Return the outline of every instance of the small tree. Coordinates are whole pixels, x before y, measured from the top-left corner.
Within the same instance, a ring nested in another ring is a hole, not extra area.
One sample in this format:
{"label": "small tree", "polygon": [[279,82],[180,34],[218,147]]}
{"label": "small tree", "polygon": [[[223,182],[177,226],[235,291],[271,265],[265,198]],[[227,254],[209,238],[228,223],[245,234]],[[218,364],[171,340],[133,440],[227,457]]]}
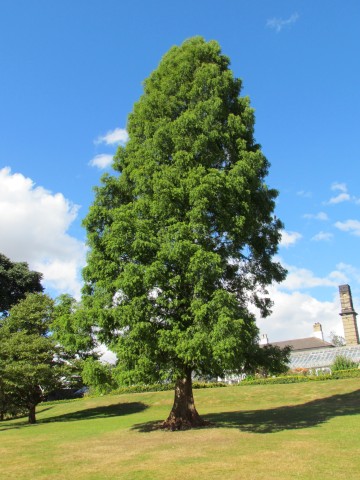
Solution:
{"label": "small tree", "polygon": [[36,423],[35,409],[37,404],[43,399],[44,393],[53,389],[57,384],[61,374],[57,364],[56,357],[58,353],[53,341],[49,336],[49,327],[51,323],[51,315],[53,304],[52,300],[45,294],[29,294],[16,305],[10,309],[8,317],[3,321],[3,325],[0,329],[0,367],[1,379],[0,384],[1,412],[3,417],[6,413],[13,414],[27,409],[29,423]]}
{"label": "small tree", "polygon": [[222,55],[218,44],[195,37],[169,51],[145,83],[143,95],[135,105],[128,122],[129,142],[118,150],[113,166],[120,176],[105,175],[85,221],[90,249],[84,275],[85,283],[83,299],[97,326],[99,337],[116,352],[127,381],[148,381],[170,379],[176,382],[173,408],[164,426],[173,429],[205,425],[195,408],[192,390],[192,374],[220,376],[226,371],[242,372],[244,365],[256,361],[259,351],[257,326],[248,305],[255,304],[264,316],[269,315],[271,304],[266,288],[270,283],[285,279],[285,270],[271,258],[277,251],[282,223],[273,215],[277,193],[265,184],[269,165],[254,137],[254,115],[247,97],[240,97],[241,81],[233,77],[227,56]]}
{"label": "small tree", "polygon": [[1,346],[0,361],[2,373],[3,391],[3,396],[6,400],[3,413],[16,413],[27,409],[29,423],[36,423],[36,418],[35,411],[36,405],[42,401],[44,393],[54,388],[57,383],[57,377],[54,370],[55,364],[54,359],[55,351],[54,346],[50,339],[33,334],[29,334],[25,332],[18,332],[11,334],[4,338],[5,329],[1,329]]}

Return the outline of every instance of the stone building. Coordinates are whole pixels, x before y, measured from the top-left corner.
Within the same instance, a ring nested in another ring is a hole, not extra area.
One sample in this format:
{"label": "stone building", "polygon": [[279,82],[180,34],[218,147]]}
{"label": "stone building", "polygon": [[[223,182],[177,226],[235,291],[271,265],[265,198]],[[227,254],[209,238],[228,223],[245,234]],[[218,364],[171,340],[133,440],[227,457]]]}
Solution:
{"label": "stone building", "polygon": [[[341,310],[340,316],[342,317],[346,346],[336,347],[331,343],[324,341],[321,323],[315,323],[312,337],[288,340],[279,342],[271,342],[272,345],[276,345],[282,348],[288,345],[292,347],[289,369],[304,368],[322,368],[329,367],[334,361],[337,356],[341,355],[347,357],[355,362],[360,363],[360,347],[359,336],[356,318],[357,314],[354,310],[350,286],[348,285],[339,286]],[[260,343],[265,344],[269,343],[266,335],[262,335]]]}

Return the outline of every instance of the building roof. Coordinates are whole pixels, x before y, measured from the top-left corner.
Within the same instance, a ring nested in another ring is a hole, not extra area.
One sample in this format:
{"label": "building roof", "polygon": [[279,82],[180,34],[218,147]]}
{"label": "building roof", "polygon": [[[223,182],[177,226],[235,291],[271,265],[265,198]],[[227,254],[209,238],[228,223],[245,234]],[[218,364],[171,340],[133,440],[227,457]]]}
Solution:
{"label": "building roof", "polygon": [[297,339],[275,342],[271,342],[271,344],[282,348],[289,346],[292,348],[292,351],[298,351],[314,349],[331,348],[335,346],[330,343],[315,337],[309,337],[307,338]]}

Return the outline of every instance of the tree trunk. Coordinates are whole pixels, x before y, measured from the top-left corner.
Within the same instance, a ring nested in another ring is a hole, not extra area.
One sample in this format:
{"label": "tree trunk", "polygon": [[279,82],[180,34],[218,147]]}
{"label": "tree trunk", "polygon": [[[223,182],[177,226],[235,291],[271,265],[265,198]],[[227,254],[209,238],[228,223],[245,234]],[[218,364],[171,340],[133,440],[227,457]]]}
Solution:
{"label": "tree trunk", "polygon": [[176,381],[174,403],[169,416],[166,421],[162,423],[162,428],[172,430],[183,430],[195,427],[207,426],[209,423],[201,418],[196,409],[195,406],[192,389],[192,385],[191,370],[189,369],[182,378],[180,378]]}
{"label": "tree trunk", "polygon": [[28,420],[29,424],[35,424],[36,422],[36,417],[35,410],[36,406],[35,404],[31,404],[30,406],[29,404]]}

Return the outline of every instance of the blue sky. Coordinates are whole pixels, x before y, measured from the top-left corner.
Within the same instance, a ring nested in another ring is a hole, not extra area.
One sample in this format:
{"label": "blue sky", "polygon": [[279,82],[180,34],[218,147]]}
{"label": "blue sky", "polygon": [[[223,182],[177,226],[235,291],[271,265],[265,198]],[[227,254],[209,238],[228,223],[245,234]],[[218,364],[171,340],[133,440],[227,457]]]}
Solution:
{"label": "blue sky", "polygon": [[93,198],[92,187],[98,183],[104,166],[115,152],[118,143],[125,140],[127,115],[142,92],[142,83],[170,47],[194,35],[217,40],[230,59],[234,74],[243,80],[243,94],[249,96],[256,113],[255,136],[272,165],[267,183],[280,191],[276,213],[286,225],[279,257],[289,271],[288,280],[270,289],[275,303],[273,316],[258,322],[262,333],[267,333],[271,341],[310,336],[313,322],[322,322],[325,337],[333,330],[342,333],[339,314],[338,284],[350,283],[356,307],[360,305],[360,190],[359,186],[360,134],[359,54],[360,46],[360,2],[334,0],[310,2],[305,0],[224,0],[220,3],[212,0],[148,1],[78,0],[74,1],[20,0],[0,0],[0,251],[14,260],[28,261],[31,267],[44,272],[45,284],[52,296],[66,291],[76,295],[81,287],[80,272],[85,260],[85,235],[81,222]]}

